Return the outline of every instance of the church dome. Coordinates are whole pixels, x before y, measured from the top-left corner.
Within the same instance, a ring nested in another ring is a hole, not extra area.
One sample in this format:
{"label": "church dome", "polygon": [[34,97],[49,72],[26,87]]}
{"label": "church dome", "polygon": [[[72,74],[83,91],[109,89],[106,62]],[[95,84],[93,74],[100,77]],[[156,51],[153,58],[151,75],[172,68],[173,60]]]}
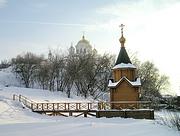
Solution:
{"label": "church dome", "polygon": [[81,40],[77,43],[76,47],[76,51],[79,55],[79,53],[85,53],[83,54],[90,53],[92,51],[92,47],[89,42],[90,41],[86,40],[84,35],[83,35]]}
{"label": "church dome", "polygon": [[82,43],[89,44],[89,41],[85,39],[84,35],[83,35],[81,40],[76,44],[78,44]]}
{"label": "church dome", "polygon": [[71,45],[69,49],[69,54],[72,55],[75,53],[75,49],[71,43]]}
{"label": "church dome", "polygon": [[123,34],[119,40],[121,44],[124,44],[126,40],[123,36]]}

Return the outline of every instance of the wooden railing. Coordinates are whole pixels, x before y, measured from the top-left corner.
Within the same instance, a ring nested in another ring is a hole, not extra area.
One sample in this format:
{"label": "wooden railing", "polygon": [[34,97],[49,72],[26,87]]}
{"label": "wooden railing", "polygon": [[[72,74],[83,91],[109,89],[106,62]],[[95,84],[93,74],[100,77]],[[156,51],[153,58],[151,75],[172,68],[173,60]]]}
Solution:
{"label": "wooden railing", "polygon": [[35,112],[39,112],[44,111],[44,112],[63,111],[89,111],[106,110],[116,109],[120,110],[125,109],[124,107],[128,108],[129,109],[147,109],[151,108],[151,103],[148,101],[127,101],[109,102],[91,102],[93,103],[88,102],[74,103],[75,102],[59,103],[43,103],[35,102],[31,100],[24,96],[20,95],[13,94],[13,100],[17,100],[23,104],[25,106]]}
{"label": "wooden railing", "polygon": [[13,94],[13,100],[18,100],[20,102],[25,106],[30,109],[33,109],[33,104],[37,102],[35,102],[22,95],[19,95]]}
{"label": "wooden railing", "polygon": [[120,109],[118,110],[127,109],[149,109],[153,107],[154,106],[152,106],[150,101],[117,101],[113,102],[105,102],[99,105],[103,106],[100,108],[104,110],[113,109]]}
{"label": "wooden railing", "polygon": [[33,105],[32,110],[35,111],[80,111],[87,110],[89,111],[96,110],[100,109],[98,107],[98,103],[33,103]]}

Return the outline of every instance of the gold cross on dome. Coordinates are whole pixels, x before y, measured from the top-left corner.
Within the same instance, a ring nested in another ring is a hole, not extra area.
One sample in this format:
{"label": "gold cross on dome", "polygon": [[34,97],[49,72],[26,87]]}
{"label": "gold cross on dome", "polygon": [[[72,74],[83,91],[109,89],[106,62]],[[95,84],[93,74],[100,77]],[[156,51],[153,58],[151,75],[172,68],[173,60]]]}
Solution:
{"label": "gold cross on dome", "polygon": [[121,33],[123,36],[123,29],[125,25],[123,24],[119,25],[119,26],[121,29]]}

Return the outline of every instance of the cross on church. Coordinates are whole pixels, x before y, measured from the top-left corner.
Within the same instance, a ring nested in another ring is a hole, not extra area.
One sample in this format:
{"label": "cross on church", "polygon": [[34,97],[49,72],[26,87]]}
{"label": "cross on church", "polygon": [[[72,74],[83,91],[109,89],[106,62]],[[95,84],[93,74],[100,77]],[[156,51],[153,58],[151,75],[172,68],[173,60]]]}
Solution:
{"label": "cross on church", "polygon": [[81,38],[85,39],[85,31],[83,31],[83,37]]}
{"label": "cross on church", "polygon": [[125,25],[123,24],[119,25],[119,26],[121,29],[121,33],[123,36],[123,29]]}

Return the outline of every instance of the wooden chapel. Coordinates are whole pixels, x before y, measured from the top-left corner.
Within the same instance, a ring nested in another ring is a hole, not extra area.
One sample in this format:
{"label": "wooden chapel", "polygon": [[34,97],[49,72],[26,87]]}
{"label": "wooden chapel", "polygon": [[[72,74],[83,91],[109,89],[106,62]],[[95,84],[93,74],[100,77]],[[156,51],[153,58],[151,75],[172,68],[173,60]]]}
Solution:
{"label": "wooden chapel", "polygon": [[140,89],[141,85],[140,78],[137,77],[136,72],[136,68],[132,63],[126,51],[125,46],[125,42],[126,40],[123,35],[123,29],[124,25],[122,23],[121,25],[121,36],[119,40],[119,41],[121,45],[119,54],[116,61],[115,65],[112,69],[113,79],[109,81],[108,87],[110,88],[110,98],[111,108],[114,109],[121,109],[138,108],[137,101],[139,101],[140,93]]}

